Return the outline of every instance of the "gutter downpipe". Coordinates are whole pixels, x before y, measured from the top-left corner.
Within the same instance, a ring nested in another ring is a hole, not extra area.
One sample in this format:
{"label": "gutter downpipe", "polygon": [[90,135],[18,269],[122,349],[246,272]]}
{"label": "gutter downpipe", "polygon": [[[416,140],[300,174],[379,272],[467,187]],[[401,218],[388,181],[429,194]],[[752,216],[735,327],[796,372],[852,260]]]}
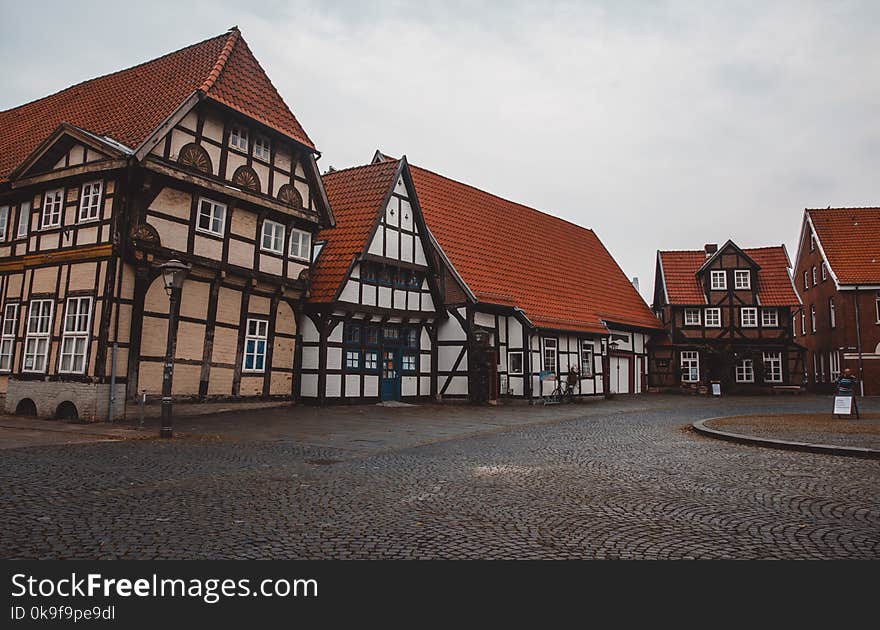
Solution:
{"label": "gutter downpipe", "polygon": [[859,296],[859,288],[857,285],[854,292],[854,299],[857,343],[858,363],[860,394],[864,398],[863,365],[862,349],[860,323],[860,312],[858,300]]}

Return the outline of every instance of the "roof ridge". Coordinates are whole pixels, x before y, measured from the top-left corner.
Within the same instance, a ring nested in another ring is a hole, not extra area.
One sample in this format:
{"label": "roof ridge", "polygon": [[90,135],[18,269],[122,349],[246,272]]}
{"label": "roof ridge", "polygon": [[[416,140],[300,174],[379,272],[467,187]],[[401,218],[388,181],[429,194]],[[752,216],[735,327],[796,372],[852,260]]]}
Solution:
{"label": "roof ridge", "polygon": [[125,72],[139,68],[185,51],[205,44],[212,41],[228,35],[228,32],[215,36],[211,37],[137,64],[132,66],[87,79],[80,82],[27,102],[6,110],[0,110],[0,114],[11,114],[15,111],[34,104],[62,93],[70,91],[83,85]]}
{"label": "roof ridge", "polygon": [[880,210],[880,206],[843,206],[839,207],[815,208],[805,208],[805,212],[819,212],[835,210]]}
{"label": "roof ridge", "polygon": [[382,162],[378,162],[336,169],[327,172],[321,175],[322,178],[329,177],[334,175],[356,170],[383,166],[387,167],[388,164],[399,163],[400,159],[391,160]]}
{"label": "roof ridge", "polygon": [[240,32],[236,26],[233,26],[228,32],[227,40],[223,48],[219,54],[214,66],[208,74],[201,86],[198,89],[205,93],[207,93],[219,77],[234,47],[240,36]]}

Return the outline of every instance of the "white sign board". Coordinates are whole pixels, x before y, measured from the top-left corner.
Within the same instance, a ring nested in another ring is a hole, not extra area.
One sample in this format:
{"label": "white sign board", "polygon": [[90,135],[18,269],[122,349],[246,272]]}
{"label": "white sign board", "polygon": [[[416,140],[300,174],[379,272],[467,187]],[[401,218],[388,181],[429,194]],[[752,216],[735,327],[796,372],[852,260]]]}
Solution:
{"label": "white sign board", "polygon": [[712,395],[715,396],[720,396],[721,394],[721,384],[719,383],[713,383],[711,384],[712,390]]}
{"label": "white sign board", "polygon": [[852,415],[852,404],[853,398],[850,396],[835,396],[834,401],[834,415]]}

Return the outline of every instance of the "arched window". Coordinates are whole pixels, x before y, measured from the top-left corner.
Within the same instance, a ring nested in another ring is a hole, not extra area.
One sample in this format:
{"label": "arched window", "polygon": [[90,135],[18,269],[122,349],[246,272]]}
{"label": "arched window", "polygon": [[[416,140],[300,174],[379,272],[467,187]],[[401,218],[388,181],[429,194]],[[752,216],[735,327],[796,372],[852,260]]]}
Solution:
{"label": "arched window", "polygon": [[296,188],[290,184],[284,184],[279,189],[277,197],[279,201],[297,208],[303,208],[303,203],[302,196]]}
{"label": "arched window", "polygon": [[178,161],[183,166],[211,174],[213,170],[210,157],[204,148],[195,143],[190,143],[183,146],[179,152]]}
{"label": "arched window", "polygon": [[260,183],[259,178],[256,172],[253,168],[243,165],[235,170],[232,179],[233,184],[242,188],[252,190],[256,192],[260,192]]}

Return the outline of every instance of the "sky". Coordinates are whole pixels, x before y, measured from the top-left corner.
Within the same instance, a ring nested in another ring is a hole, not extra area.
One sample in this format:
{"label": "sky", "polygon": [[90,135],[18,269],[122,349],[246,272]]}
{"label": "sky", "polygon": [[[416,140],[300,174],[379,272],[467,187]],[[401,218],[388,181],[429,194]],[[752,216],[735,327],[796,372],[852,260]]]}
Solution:
{"label": "sky", "polygon": [[593,229],[627,274],[639,277],[642,296],[651,303],[657,249],[695,249],[732,239],[743,248],[784,243],[793,258],[804,207],[880,206],[880,2],[609,1],[605,2],[427,2],[237,1],[63,2],[0,0],[0,111],[39,98],[80,81],[121,69],[238,27],[261,64],[321,152],[321,170],[367,163],[376,149],[488,191]]}

